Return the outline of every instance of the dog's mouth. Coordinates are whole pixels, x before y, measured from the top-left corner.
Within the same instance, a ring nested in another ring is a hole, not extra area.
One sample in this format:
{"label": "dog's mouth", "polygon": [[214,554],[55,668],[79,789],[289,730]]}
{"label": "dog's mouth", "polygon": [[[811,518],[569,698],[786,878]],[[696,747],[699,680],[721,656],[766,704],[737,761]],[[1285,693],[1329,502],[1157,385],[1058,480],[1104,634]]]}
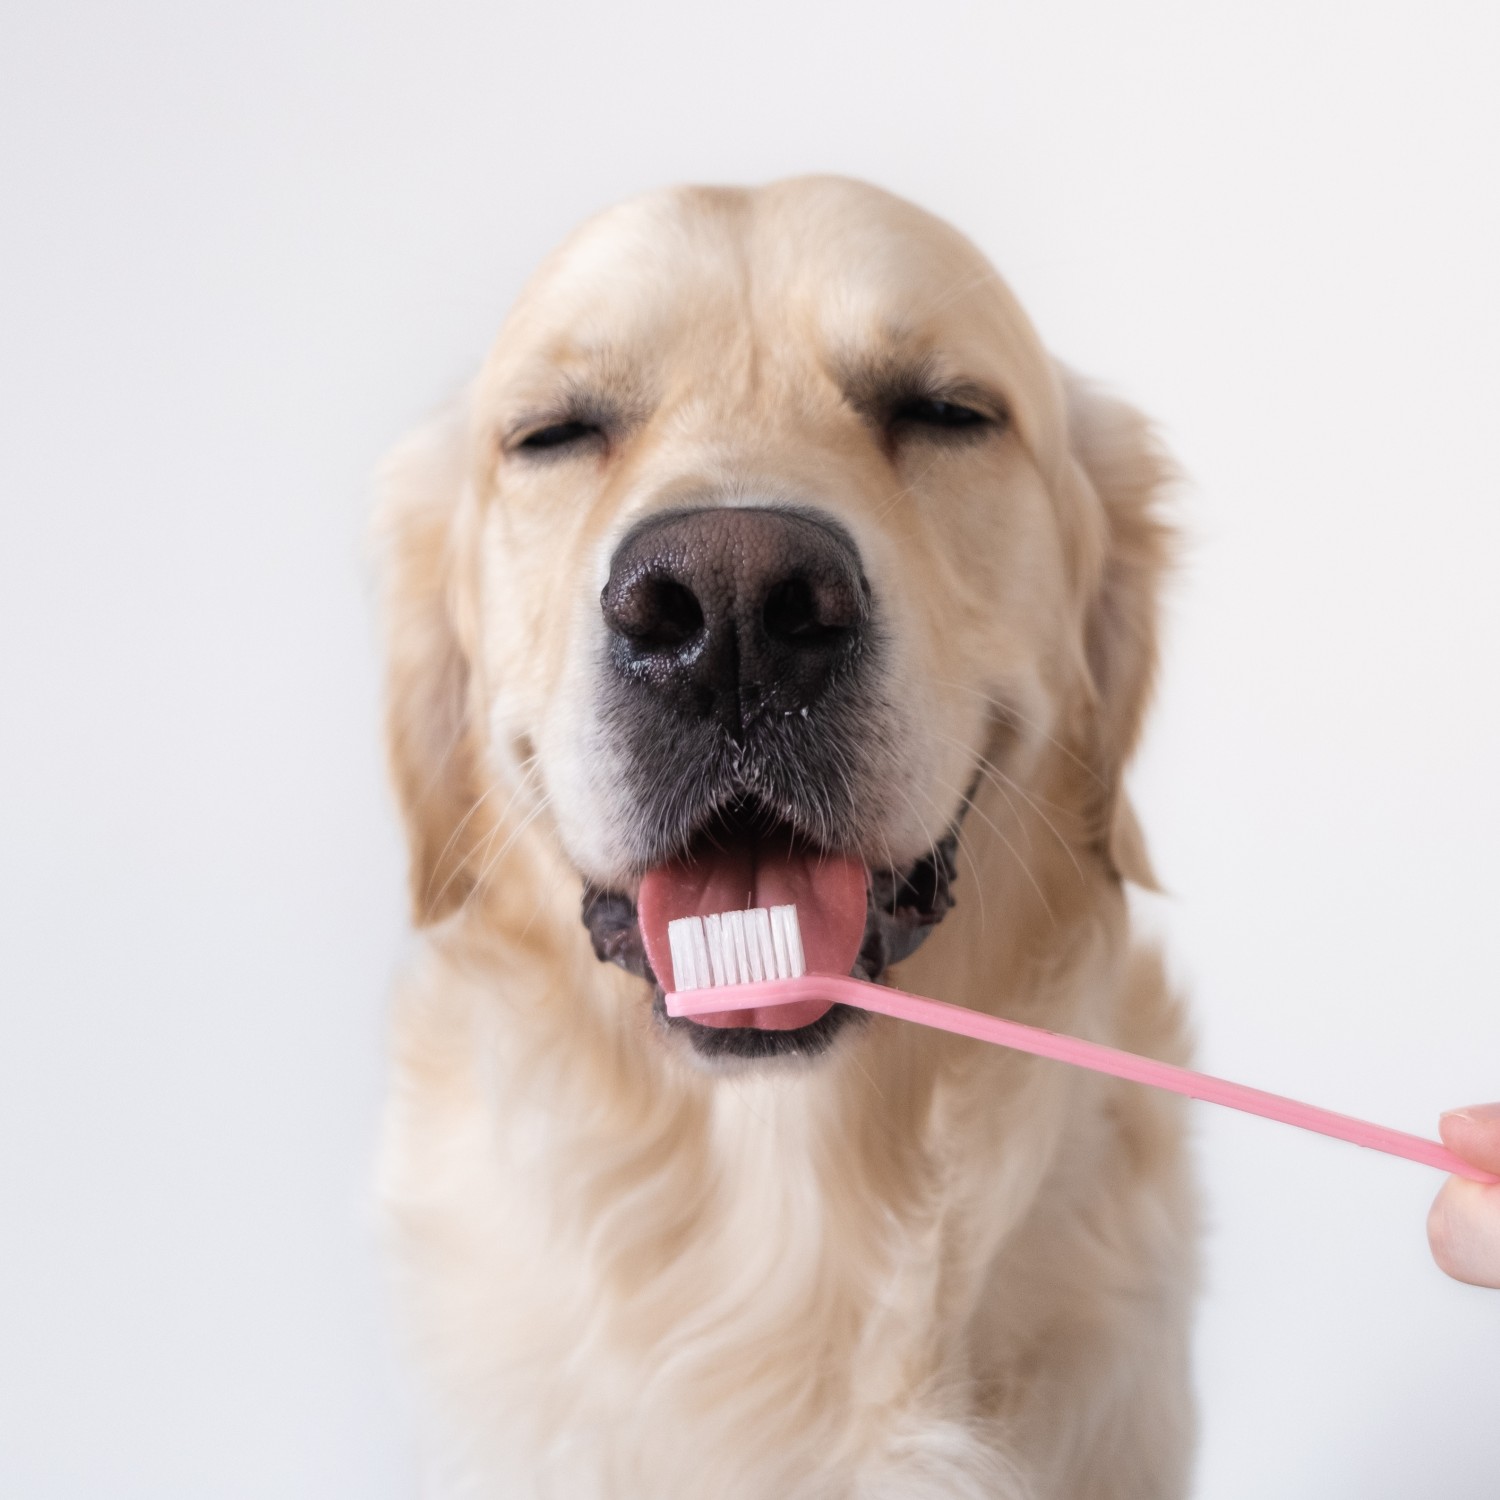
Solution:
{"label": "dog's mouth", "polygon": [[[797,909],[807,967],[811,973],[848,973],[862,944],[867,906],[867,878],[862,860],[817,847],[785,826],[768,825],[737,808],[702,831],[682,856],[645,872],[637,898],[637,911],[646,953],[661,980],[671,964],[666,928],[673,919],[760,906],[794,905]],[[832,1002],[811,1000],[791,1004],[725,1012],[699,1018],[699,1024],[721,1028],[752,1028],[764,1031],[796,1031],[821,1019],[832,1007]]]}
{"label": "dog's mouth", "polygon": [[656,984],[655,1012],[661,1023],[683,1035],[701,1055],[744,1058],[820,1053],[857,1012],[829,1002],[812,1001],[720,1013],[699,1019],[667,1017],[654,957],[665,968],[669,920],[752,906],[796,905],[809,971],[880,979],[888,966],[911,953],[952,906],[956,848],[962,814],[925,856],[901,870],[869,866],[855,854],[824,847],[751,800],[717,811],[677,855],[643,873],[636,895],[585,885],[582,914],[598,956]]}

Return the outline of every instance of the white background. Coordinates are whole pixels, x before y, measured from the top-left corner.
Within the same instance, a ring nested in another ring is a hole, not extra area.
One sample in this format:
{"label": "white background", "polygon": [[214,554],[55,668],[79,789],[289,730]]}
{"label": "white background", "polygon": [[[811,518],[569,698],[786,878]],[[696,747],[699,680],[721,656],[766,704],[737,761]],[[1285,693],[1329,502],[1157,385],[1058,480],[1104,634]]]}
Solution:
{"label": "white background", "polygon": [[[414,1425],[386,1323],[368,1182],[381,1087],[385,994],[404,945],[401,856],[377,754],[377,671],[361,531],[380,454],[472,370],[528,269],[579,218],[619,196],[675,179],[751,181],[817,168],[871,177],[955,220],[999,263],[1055,351],[1152,411],[1191,477],[1163,694],[1136,788],[1172,900],[1151,903],[1194,998],[1205,1066],[1424,1132],[1442,1107],[1499,1095],[1500,714],[1500,451],[1500,10],[1489,4],[855,4],[471,6],[283,0],[219,5],[13,5],[0,60],[4,267],[0,332],[0,882],[0,1492],[22,1500],[397,1497],[415,1492]],[[1422,1221],[1436,1174],[1263,1123],[1199,1112],[1210,1226],[1199,1363],[1204,1424],[1199,1493],[1208,1500],[1491,1500],[1500,1490],[1500,1297],[1446,1283],[1426,1260]]]}

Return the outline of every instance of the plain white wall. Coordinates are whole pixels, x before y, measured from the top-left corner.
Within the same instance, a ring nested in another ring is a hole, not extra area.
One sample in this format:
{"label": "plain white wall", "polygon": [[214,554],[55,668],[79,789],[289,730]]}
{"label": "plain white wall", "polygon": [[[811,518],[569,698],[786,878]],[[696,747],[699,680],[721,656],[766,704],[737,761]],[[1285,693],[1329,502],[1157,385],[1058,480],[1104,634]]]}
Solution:
{"label": "plain white wall", "polygon": [[[817,168],[871,177],[956,220],[998,261],[1055,351],[1152,411],[1193,480],[1160,709],[1135,785],[1171,899],[1148,904],[1194,997],[1207,1067],[1421,1131],[1442,1107],[1500,1095],[1493,908],[1500,893],[1500,589],[1500,275],[1500,11],[1487,4],[856,4],[471,6],[292,0],[212,7],[149,1],[14,8],[0,62],[4,275],[0,288],[0,719],[0,1004],[0,1492],[24,1498],[406,1497],[415,1491],[414,1425],[386,1325],[368,1184],[381,1085],[384,996],[403,947],[402,860],[378,761],[375,645],[360,535],[380,454],[472,369],[529,268],[574,221],[614,198],[673,179],[750,181]],[[1204,1430],[1199,1493],[1214,1500],[1478,1500],[1500,1494],[1500,1297],[1446,1283],[1427,1261],[1421,1224],[1436,1174],[1206,1109],[1199,1115],[1210,1224],[1200,1358]]]}

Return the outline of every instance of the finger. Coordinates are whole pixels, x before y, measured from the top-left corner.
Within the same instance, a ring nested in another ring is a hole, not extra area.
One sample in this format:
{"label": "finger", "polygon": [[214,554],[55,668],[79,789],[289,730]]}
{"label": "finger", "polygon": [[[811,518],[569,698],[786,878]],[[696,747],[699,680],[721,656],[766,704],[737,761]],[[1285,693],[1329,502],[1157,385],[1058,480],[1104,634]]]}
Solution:
{"label": "finger", "polygon": [[1447,1112],[1440,1119],[1440,1134],[1445,1145],[1467,1161],[1493,1173],[1500,1174],[1500,1103],[1490,1103]]}
{"label": "finger", "polygon": [[1436,1197],[1428,1218],[1428,1235],[1432,1253],[1439,1267],[1454,1279],[1477,1285],[1500,1288],[1500,1185],[1487,1185],[1460,1178],[1450,1178]]}

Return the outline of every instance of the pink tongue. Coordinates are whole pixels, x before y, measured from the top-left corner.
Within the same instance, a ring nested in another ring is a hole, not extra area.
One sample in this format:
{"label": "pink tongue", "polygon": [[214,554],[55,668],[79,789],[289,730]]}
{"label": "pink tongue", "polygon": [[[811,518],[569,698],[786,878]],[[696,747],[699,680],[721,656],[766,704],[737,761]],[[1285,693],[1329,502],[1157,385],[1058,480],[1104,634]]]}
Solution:
{"label": "pink tongue", "polygon": [[[725,849],[708,849],[700,855],[652,869],[643,877],[638,897],[638,918],[647,954],[664,986],[670,988],[671,965],[667,923],[684,916],[787,904],[796,905],[808,973],[848,974],[863,941],[867,906],[865,868],[857,859],[805,850],[781,836]],[[695,1018],[700,1024],[722,1027],[752,1027],[768,1030],[792,1030],[811,1024],[831,1009],[832,1001],[811,1000],[789,1004],[718,1013]]]}

